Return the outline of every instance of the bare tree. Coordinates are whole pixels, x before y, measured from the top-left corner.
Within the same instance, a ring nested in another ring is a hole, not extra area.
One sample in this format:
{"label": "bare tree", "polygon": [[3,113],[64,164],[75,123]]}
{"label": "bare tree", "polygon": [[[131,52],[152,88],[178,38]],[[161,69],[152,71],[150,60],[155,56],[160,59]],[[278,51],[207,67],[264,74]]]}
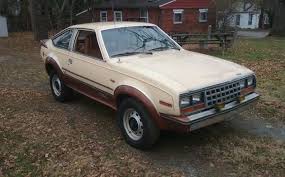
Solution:
{"label": "bare tree", "polygon": [[274,5],[273,10],[274,8],[273,22],[272,31],[273,33],[285,35],[285,4],[285,0],[274,0]]}
{"label": "bare tree", "polygon": [[73,14],[76,1],[77,0],[71,0],[70,11],[70,25],[74,24],[73,23],[73,18],[74,14]]}
{"label": "bare tree", "polygon": [[34,37],[34,39],[38,41],[42,39],[46,39],[48,38],[48,34],[47,17],[47,11],[48,13],[47,5],[47,1],[43,0],[29,0],[30,13],[31,17],[32,26]]}
{"label": "bare tree", "polygon": [[229,26],[230,22],[232,21],[233,15],[236,10],[234,4],[238,2],[242,2],[244,0],[218,0],[216,1],[217,5],[217,8],[218,14],[217,18],[219,22],[219,29],[222,31],[226,31]]}
{"label": "bare tree", "polygon": [[54,0],[54,3],[56,11],[56,19],[57,27],[58,29],[62,29],[64,26],[65,20],[64,22],[63,15],[64,17],[64,12],[66,8],[68,5],[69,0]]}
{"label": "bare tree", "polygon": [[250,9],[254,7],[259,8],[262,0],[216,0],[218,15],[217,19],[220,21],[219,26],[220,30],[224,31],[231,25],[229,25],[233,19],[234,18],[234,14],[241,9],[237,9],[237,4],[243,4],[243,7],[242,7],[244,11],[248,11]]}

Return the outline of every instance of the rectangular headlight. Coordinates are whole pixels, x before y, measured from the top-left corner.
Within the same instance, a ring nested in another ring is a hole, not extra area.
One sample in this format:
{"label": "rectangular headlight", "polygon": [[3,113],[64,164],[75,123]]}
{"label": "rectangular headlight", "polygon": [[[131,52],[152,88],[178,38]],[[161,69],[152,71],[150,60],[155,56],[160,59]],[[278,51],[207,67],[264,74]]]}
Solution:
{"label": "rectangular headlight", "polygon": [[204,102],[203,98],[204,96],[203,97],[203,92],[198,92],[200,93],[195,93],[191,95],[189,95],[181,96],[180,101],[180,107],[183,108],[198,104]]}
{"label": "rectangular headlight", "polygon": [[203,97],[202,93],[195,93],[197,94],[193,94],[191,97],[191,105],[195,105],[195,104],[203,102]]}
{"label": "rectangular headlight", "polygon": [[248,78],[247,79],[247,86],[251,86],[254,85],[254,77],[252,76]]}
{"label": "rectangular headlight", "polygon": [[186,97],[181,97],[180,100],[180,107],[184,108],[185,107],[190,106],[191,102],[191,100],[189,96],[184,96]]}

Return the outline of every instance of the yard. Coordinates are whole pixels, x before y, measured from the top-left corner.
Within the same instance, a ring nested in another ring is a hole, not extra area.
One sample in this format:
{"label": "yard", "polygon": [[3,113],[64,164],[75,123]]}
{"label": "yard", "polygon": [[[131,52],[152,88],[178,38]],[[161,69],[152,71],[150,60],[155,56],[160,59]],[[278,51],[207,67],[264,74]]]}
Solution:
{"label": "yard", "polygon": [[112,110],[83,96],[79,95],[71,102],[64,104],[56,102],[51,96],[47,75],[39,55],[39,48],[37,43],[32,41],[32,33],[14,33],[8,38],[0,39],[0,170],[0,176],[210,176],[284,176],[285,172],[285,38],[245,39],[239,39],[234,46],[223,55],[217,50],[209,51],[209,54],[225,58],[249,67],[256,72],[258,80],[258,90],[262,95],[260,102],[250,110],[240,115],[236,115],[236,119],[199,130],[187,135],[168,133],[164,132],[158,144],[151,151],[140,151],[130,147],[124,142],[116,125],[115,114]]}

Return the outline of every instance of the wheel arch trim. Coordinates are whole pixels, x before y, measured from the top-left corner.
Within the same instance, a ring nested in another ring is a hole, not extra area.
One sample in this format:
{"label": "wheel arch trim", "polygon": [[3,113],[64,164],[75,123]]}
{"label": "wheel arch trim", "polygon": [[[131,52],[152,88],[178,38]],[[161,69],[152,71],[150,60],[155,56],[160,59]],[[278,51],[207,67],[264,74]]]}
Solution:
{"label": "wheel arch trim", "polygon": [[[117,103],[118,97],[120,95],[126,95],[136,99],[137,100],[141,102],[148,111],[151,117],[155,122],[159,128],[162,128],[163,126],[163,122],[161,121],[160,114],[157,110],[154,103],[152,101],[143,91],[134,87],[125,85],[120,85],[122,86],[117,87],[114,92],[114,99]],[[119,106],[118,104],[117,107]]]}
{"label": "wheel arch trim", "polygon": [[58,62],[54,59],[52,57],[48,56],[45,61],[45,68],[47,73],[49,74],[48,67],[50,64],[54,69],[57,73],[58,73],[60,78],[63,78],[63,72],[60,67]]}

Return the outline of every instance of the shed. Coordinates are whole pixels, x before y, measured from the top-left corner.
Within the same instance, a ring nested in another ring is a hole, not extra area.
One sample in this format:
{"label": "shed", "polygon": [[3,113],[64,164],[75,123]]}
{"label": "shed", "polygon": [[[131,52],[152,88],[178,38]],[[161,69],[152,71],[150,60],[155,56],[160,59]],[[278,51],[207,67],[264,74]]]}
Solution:
{"label": "shed", "polygon": [[0,37],[8,37],[7,21],[6,17],[0,16]]}

